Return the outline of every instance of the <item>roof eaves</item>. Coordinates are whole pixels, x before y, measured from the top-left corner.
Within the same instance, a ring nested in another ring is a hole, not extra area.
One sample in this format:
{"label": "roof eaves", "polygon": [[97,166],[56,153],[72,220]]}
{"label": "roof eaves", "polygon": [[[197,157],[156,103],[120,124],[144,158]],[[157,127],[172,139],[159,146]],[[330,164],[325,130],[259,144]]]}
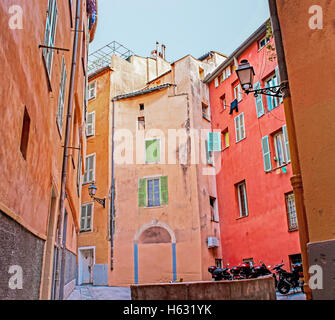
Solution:
{"label": "roof eaves", "polygon": [[232,61],[234,61],[234,58],[238,58],[260,35],[266,31],[266,25],[268,20],[264,23],[253,33],[236,49],[234,51],[227,59],[223,62],[210,74],[206,76],[203,82],[208,83],[212,81],[213,79],[219,75],[221,71],[222,71],[231,64]]}
{"label": "roof eaves", "polygon": [[114,97],[113,100],[118,100],[130,98],[150,93],[167,88],[173,86],[177,86],[174,84],[168,83],[156,87],[145,89],[129,93],[126,94],[122,94]]}

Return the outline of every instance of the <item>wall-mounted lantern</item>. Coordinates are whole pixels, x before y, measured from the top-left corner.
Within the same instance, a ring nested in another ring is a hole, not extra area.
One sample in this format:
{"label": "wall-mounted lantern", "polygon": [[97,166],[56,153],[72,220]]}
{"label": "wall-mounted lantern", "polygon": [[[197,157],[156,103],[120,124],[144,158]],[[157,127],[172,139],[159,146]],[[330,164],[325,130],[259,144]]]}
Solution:
{"label": "wall-mounted lantern", "polygon": [[104,209],[105,207],[105,200],[106,200],[105,198],[101,199],[102,198],[97,198],[95,197],[97,189],[97,188],[94,183],[93,181],[92,183],[88,188],[88,192],[90,196],[93,200],[97,202],[103,206]]}
{"label": "wall-mounted lantern", "polygon": [[282,83],[281,85],[263,88],[252,90],[253,86],[254,74],[255,76],[254,68],[249,64],[248,60],[242,60],[240,64],[236,70],[236,72],[242,88],[247,94],[253,92],[256,98],[259,94],[261,94],[266,95],[274,97],[282,97],[282,92],[286,87],[286,83]]}

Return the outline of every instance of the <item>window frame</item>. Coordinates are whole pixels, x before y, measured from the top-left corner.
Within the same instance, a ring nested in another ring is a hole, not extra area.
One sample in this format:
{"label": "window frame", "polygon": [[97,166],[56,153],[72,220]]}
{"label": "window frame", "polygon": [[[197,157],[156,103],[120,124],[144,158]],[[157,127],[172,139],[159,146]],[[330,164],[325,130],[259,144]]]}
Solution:
{"label": "window frame", "polygon": [[[297,231],[298,229],[298,224],[296,208],[295,201],[295,196],[293,191],[286,193],[285,196],[286,214],[288,226],[288,231],[290,232]],[[294,225],[291,224],[292,219],[291,218],[290,213],[291,215],[290,208],[288,201],[288,198],[291,196],[293,196],[294,206],[295,218],[296,224]]]}
{"label": "window frame", "polygon": [[[266,98],[267,104],[267,111],[269,112],[276,108],[280,106],[281,103],[279,97],[271,96],[267,96],[267,100]],[[264,86],[265,88],[277,86],[279,81],[277,73],[274,71],[271,75],[264,79]]]}
{"label": "window frame", "polygon": [[[220,219],[219,221],[219,215],[217,202],[217,198],[212,196],[209,196],[209,200],[211,212],[211,221],[214,222],[219,223]],[[211,205],[211,200],[214,200],[214,206]],[[212,213],[212,209],[213,207],[213,211]]]}
{"label": "window frame", "polygon": [[[162,206],[161,203],[161,181],[160,177],[154,177],[150,178],[147,178],[146,181],[146,207],[149,208],[159,207]],[[153,187],[152,192],[152,197],[153,195],[152,202],[153,200],[153,205],[149,205],[149,198],[150,200],[149,193],[149,181],[151,181],[153,182],[152,187]],[[158,192],[159,204],[156,204],[155,197],[155,181],[157,181],[158,179]]]}
{"label": "window frame", "polygon": [[[257,43],[258,43],[258,51],[262,50],[270,41],[271,40],[270,37],[266,37],[266,35],[265,35],[260,39],[259,39]],[[261,43],[264,39],[265,41],[264,45],[261,45]]]}
{"label": "window frame", "polygon": [[[238,201],[239,214],[239,218],[244,218],[249,216],[248,200],[247,193],[246,181],[244,180],[239,183],[236,184],[237,195]],[[244,199],[245,199],[244,203],[245,207],[245,214],[244,216],[242,212],[241,201],[240,186],[243,186]]]}
{"label": "window frame", "polygon": [[[286,150],[284,134],[282,130],[277,132],[272,136],[274,148],[276,166],[279,167],[283,166],[288,164],[288,158]],[[280,160],[278,146],[277,142],[279,142],[281,149],[282,154],[282,158],[280,162]]]}
{"label": "window frame", "polygon": [[[238,102],[242,101],[243,97],[242,96],[242,91],[241,84],[239,83],[234,85],[233,86],[233,94],[234,100],[235,98]],[[235,90],[236,89],[238,90]]]}

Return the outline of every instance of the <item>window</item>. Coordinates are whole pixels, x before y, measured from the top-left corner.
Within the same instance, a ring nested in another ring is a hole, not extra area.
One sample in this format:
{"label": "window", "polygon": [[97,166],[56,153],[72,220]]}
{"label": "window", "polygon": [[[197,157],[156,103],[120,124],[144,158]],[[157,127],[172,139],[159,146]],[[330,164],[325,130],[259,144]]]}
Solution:
{"label": "window", "polygon": [[142,117],[138,117],[137,124],[138,130],[145,130],[145,118],[144,116]]}
{"label": "window", "polygon": [[222,150],[223,150],[229,147],[230,146],[229,139],[229,135],[228,128],[226,129],[222,132]]}
{"label": "window", "polygon": [[216,198],[212,197],[209,197],[210,208],[211,212],[211,221],[218,222],[219,222],[219,220],[217,208],[217,203]]}
{"label": "window", "polygon": [[222,268],[222,259],[215,259],[215,266],[218,268]]}
{"label": "window", "polygon": [[[280,102],[278,97],[271,96],[267,96],[267,99],[268,111],[270,111],[275,108],[279,106]],[[265,80],[265,86],[266,88],[276,86],[278,85],[277,75],[275,74],[272,75],[272,76]]]}
{"label": "window", "polygon": [[286,153],[285,143],[284,139],[284,135],[283,132],[279,132],[273,136],[275,151],[275,160],[278,167],[279,167],[287,163],[288,163],[288,157]]}
{"label": "window", "polygon": [[87,204],[85,204],[81,206],[81,214],[80,227],[80,231],[91,231],[92,229],[92,218],[93,204],[91,203]]}
{"label": "window", "polygon": [[225,78],[225,79],[229,78],[231,75],[231,67],[229,66],[224,70]]}
{"label": "window", "polygon": [[85,160],[85,172],[83,180],[84,185],[85,184],[91,182],[93,182],[95,178],[95,155],[88,155]]}
{"label": "window", "polygon": [[62,60],[61,76],[59,92],[58,106],[57,117],[57,122],[60,133],[62,134],[63,122],[64,107],[65,101],[66,77],[67,78],[66,68],[64,56]]}
{"label": "window", "polygon": [[300,264],[302,263],[302,259],[301,254],[292,254],[294,255],[289,255],[289,259],[291,268],[291,273],[292,271],[292,266],[296,264]]}
{"label": "window", "polygon": [[236,142],[238,142],[244,139],[245,137],[245,128],[244,117],[244,113],[242,113],[236,117],[235,118],[235,128],[236,138]]}
{"label": "window", "polygon": [[168,204],[168,191],[167,176],[160,176],[162,177],[151,178],[147,178],[139,179],[139,194],[138,192],[139,200],[138,198],[139,207],[154,207],[163,205]]}
{"label": "window", "polygon": [[87,114],[86,129],[86,136],[89,137],[95,135],[95,112],[92,112]]}
{"label": "window", "polygon": [[20,150],[24,159],[26,159],[27,153],[28,142],[29,138],[30,124],[30,118],[26,108],[24,110],[23,122],[21,136]]}
{"label": "window", "polygon": [[294,193],[292,192],[285,195],[286,199],[286,205],[287,209],[288,221],[289,231],[293,231],[298,229],[297,217],[296,215],[295,202]]}
{"label": "window", "polygon": [[160,162],[160,139],[150,139],[152,140],[147,140],[145,141],[146,157],[146,162],[147,164],[152,163],[156,163]]}
{"label": "window", "polygon": [[[45,32],[44,45],[50,47],[54,47],[55,41],[56,28],[58,11],[57,6],[56,0],[49,0],[48,2],[48,6],[46,24]],[[53,49],[48,48],[44,48],[43,51],[43,55],[47,72],[49,76],[49,78],[51,77],[51,73],[53,56]]]}
{"label": "window", "polygon": [[88,98],[89,100],[95,98],[96,96],[96,81],[92,81],[94,82],[90,82],[88,85]]}
{"label": "window", "polygon": [[236,185],[238,198],[239,209],[240,217],[244,217],[248,216],[248,208],[247,201],[246,184],[244,180],[243,182]]}
{"label": "window", "polygon": [[233,90],[234,94],[234,99],[236,99],[239,103],[242,99],[242,96],[241,85],[239,84],[235,86],[234,86]]}
{"label": "window", "polygon": [[265,48],[265,46],[268,42],[269,44],[270,38],[268,38],[265,36],[260,40],[258,42],[258,47],[259,49],[257,50],[261,50],[264,46]]}
{"label": "window", "polygon": [[208,105],[207,105],[203,103],[202,104],[202,114],[203,118],[204,118],[209,121],[210,121],[210,116],[209,109]]}
{"label": "window", "polygon": [[221,112],[226,109],[227,105],[226,98],[225,94],[220,97]]}
{"label": "window", "polygon": [[143,111],[144,109],[144,104],[140,104],[139,107],[140,105],[140,111]]}

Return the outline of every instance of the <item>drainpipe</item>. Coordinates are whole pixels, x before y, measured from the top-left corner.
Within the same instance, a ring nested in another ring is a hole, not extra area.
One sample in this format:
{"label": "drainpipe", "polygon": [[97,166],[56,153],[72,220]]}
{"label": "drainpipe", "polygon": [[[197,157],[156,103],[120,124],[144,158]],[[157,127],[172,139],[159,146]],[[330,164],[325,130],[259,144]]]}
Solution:
{"label": "drainpipe", "polygon": [[114,250],[114,234],[115,230],[114,230],[115,208],[115,189],[114,168],[114,143],[115,121],[115,98],[113,98],[112,101],[112,149],[111,160],[112,164],[111,173],[111,184],[112,182],[111,191],[111,195],[110,216],[110,228],[111,256],[111,269],[112,271],[114,267],[113,263]]}
{"label": "drainpipe", "polygon": [[312,300],[312,293],[308,284],[310,277],[307,250],[307,243],[309,242],[309,238],[307,218],[304,200],[304,194],[299,156],[299,152],[297,144],[294,115],[292,104],[291,95],[289,86],[287,68],[283,46],[279,19],[277,9],[276,0],[268,0],[270,11],[274,38],[276,49],[281,82],[281,84],[286,84],[286,88],[283,92],[284,107],[286,120],[291,157],[292,170],[293,174],[291,178],[291,183],[294,191],[297,217],[303,267],[305,284],[304,285],[304,290],[307,300]]}
{"label": "drainpipe", "polygon": [[73,44],[72,61],[70,81],[69,89],[68,106],[68,112],[66,122],[66,129],[65,134],[64,149],[62,169],[61,191],[60,206],[60,226],[58,238],[58,244],[60,248],[63,245],[61,257],[61,264],[57,263],[57,272],[60,276],[59,291],[59,300],[63,300],[64,295],[65,269],[65,263],[66,243],[62,244],[63,238],[63,229],[65,213],[66,184],[67,180],[67,170],[69,154],[69,142],[72,116],[73,102],[74,83],[75,77],[75,72],[77,60],[77,54],[78,36],[80,13],[81,6],[80,5],[81,0],[77,0],[76,7],[76,17],[74,37]]}

